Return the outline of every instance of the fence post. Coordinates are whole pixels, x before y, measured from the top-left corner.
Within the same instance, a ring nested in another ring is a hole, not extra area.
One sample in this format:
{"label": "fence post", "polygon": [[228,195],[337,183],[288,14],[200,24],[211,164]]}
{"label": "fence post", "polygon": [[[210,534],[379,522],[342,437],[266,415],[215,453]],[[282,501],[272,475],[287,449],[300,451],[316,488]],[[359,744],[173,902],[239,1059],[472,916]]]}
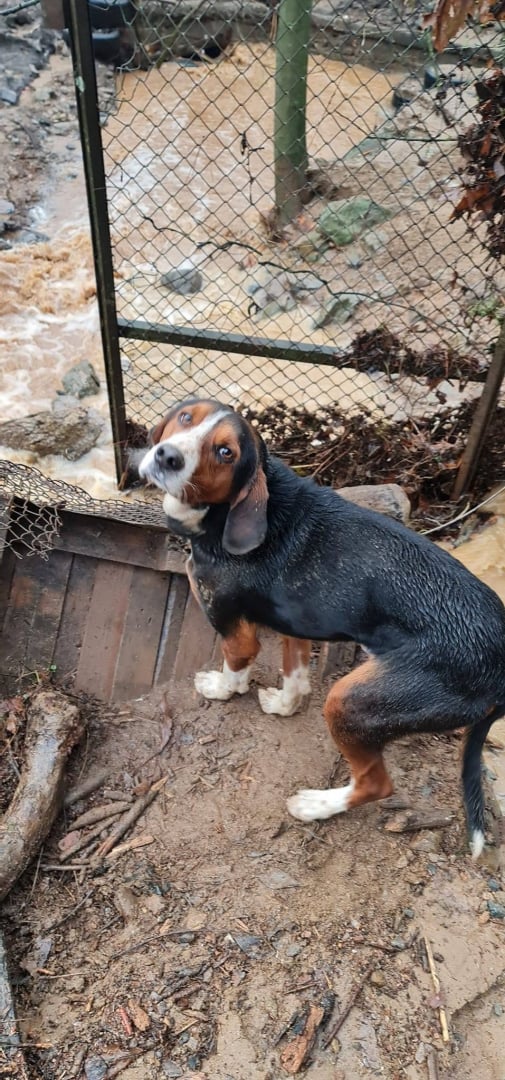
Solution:
{"label": "fence post", "polygon": [[465,492],[472,482],[478,463],[484,440],[496,407],[500,390],[505,373],[505,323],[502,323],[499,335],[495,345],[492,359],[482,393],[477,406],[459,468],[453,492],[453,497],[456,501]]}
{"label": "fence post", "polygon": [[64,0],[65,23],[69,31],[83,159],[85,173],[102,339],[117,479],[120,480],[124,465],[123,459],[126,436],[126,418],[114,283],[112,252],[102,143],[100,127],[97,88],[89,7],[83,0]]}
{"label": "fence post", "polygon": [[275,207],[280,224],[287,224],[301,211],[307,171],[306,122],[308,51],[310,31],[311,0],[281,0],[279,7],[276,38],[276,54],[274,130]]}

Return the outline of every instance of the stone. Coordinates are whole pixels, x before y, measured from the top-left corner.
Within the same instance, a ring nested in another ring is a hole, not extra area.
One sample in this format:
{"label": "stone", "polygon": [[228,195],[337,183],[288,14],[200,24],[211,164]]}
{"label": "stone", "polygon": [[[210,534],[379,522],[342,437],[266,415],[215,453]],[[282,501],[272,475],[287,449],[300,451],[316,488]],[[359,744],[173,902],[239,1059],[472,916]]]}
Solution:
{"label": "stone", "polygon": [[199,292],[203,286],[203,277],[200,271],[196,268],[192,262],[187,261],[161,275],[161,285],[181,295],[190,295]]}
{"label": "stone", "polygon": [[102,418],[82,407],[70,409],[59,414],[50,411],[34,414],[0,424],[0,444],[11,448],[34,452],[43,457],[52,454],[61,454],[71,461],[78,460],[96,444],[103,430]]}
{"label": "stone", "polygon": [[313,329],[319,329],[333,322],[343,325],[351,317],[355,309],[360,303],[362,299],[360,295],[353,293],[343,293],[333,297],[323,305],[321,307],[313,320]]}
{"label": "stone", "polygon": [[338,495],[358,505],[387,515],[405,524],[409,521],[411,506],[408,497],[399,485],[393,483],[389,484],[366,485],[347,487],[338,489]]}
{"label": "stone", "polygon": [[176,1079],[182,1077],[183,1071],[176,1063],[170,1060],[165,1060],[161,1066],[163,1076]]}
{"label": "stone", "polygon": [[83,360],[74,365],[63,377],[62,382],[64,393],[79,399],[88,396],[93,395],[98,393],[100,388],[100,381],[91,363],[87,360]]}
{"label": "stone", "polygon": [[374,986],[381,987],[385,985],[386,980],[383,972],[379,969],[372,971],[370,977],[370,981]]}
{"label": "stone", "polygon": [[98,1056],[89,1056],[84,1063],[84,1073],[87,1080],[104,1080],[108,1071],[108,1066],[104,1059]]}
{"label": "stone", "polygon": [[353,198],[337,200],[328,204],[322,212],[319,218],[317,228],[319,232],[337,246],[345,246],[351,243],[367,230],[391,218],[391,212],[365,196],[358,196]]}
{"label": "stone", "polygon": [[500,919],[505,919],[505,907],[493,900],[487,900],[487,907],[491,918]]}

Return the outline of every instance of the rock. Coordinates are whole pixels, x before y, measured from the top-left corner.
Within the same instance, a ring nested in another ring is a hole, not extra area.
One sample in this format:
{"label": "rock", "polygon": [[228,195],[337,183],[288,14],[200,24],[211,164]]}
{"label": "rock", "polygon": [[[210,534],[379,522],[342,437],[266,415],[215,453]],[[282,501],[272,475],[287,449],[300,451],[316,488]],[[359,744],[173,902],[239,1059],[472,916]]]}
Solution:
{"label": "rock", "polygon": [[163,1075],[170,1078],[178,1078],[182,1077],[183,1073],[182,1069],[174,1062],[170,1060],[166,1060],[162,1063],[161,1067]]}
{"label": "rock", "polygon": [[343,293],[333,297],[320,308],[312,323],[313,329],[321,328],[333,322],[343,325],[352,315],[355,309],[360,303],[362,299],[360,295],[353,293]]}
{"label": "rock", "polygon": [[257,952],[257,947],[262,944],[262,939],[259,937],[254,935],[242,933],[233,933],[232,938],[240,949],[242,951],[247,955],[254,957]]}
{"label": "rock", "polygon": [[138,914],[139,904],[136,894],[127,886],[123,885],[119,885],[114,894],[113,899],[114,906],[120,915],[127,921],[135,919]]}
{"label": "rock", "polygon": [[492,1012],[494,1016],[501,1017],[503,1014],[503,1008],[500,1003],[495,1003],[492,1007]]}
{"label": "rock", "polygon": [[8,220],[15,211],[14,204],[4,198],[0,198],[0,232],[3,232],[6,227]]}
{"label": "rock", "polygon": [[5,445],[13,449],[31,451],[42,456],[53,454],[62,454],[69,460],[74,461],[79,459],[95,445],[102,432],[103,423],[100,417],[81,407],[69,409],[58,415],[50,410],[0,424],[0,445]]}
{"label": "rock", "polygon": [[387,515],[406,524],[410,516],[411,506],[408,497],[399,485],[393,483],[389,484],[365,485],[338,489],[338,494],[344,498],[358,505]]}
{"label": "rock", "polygon": [[408,76],[394,88],[392,98],[393,109],[398,110],[403,106],[412,102],[422,93],[425,88],[418,77],[414,76]]}
{"label": "rock", "polygon": [[428,831],[422,835],[412,841],[411,846],[412,850],[419,853],[431,853],[436,852],[440,849],[441,843],[441,835],[432,831]]}
{"label": "rock", "polygon": [[92,1056],[87,1058],[84,1064],[84,1073],[87,1080],[104,1080],[107,1074],[108,1067],[104,1059],[98,1056]]}
{"label": "rock", "polygon": [[492,900],[487,900],[487,907],[491,918],[500,919],[505,919],[505,907],[497,902]]}
{"label": "rock", "polygon": [[330,202],[322,212],[319,218],[317,228],[319,232],[337,246],[344,246],[351,243],[365,231],[391,217],[391,212],[364,195],[348,199],[343,199]]}
{"label": "rock", "polygon": [[489,911],[485,911],[479,915],[477,921],[479,925],[485,925],[489,922],[490,922],[491,917]]}
{"label": "rock", "polygon": [[381,987],[385,985],[386,980],[383,972],[379,969],[372,971],[370,977],[370,981],[374,986]]}
{"label": "rock", "polygon": [[501,886],[499,882],[494,878],[490,878],[487,883],[490,891],[494,893],[501,891]]}
{"label": "rock", "polygon": [[200,271],[196,268],[192,262],[188,261],[181,264],[177,267],[168,271],[161,276],[161,285],[166,287],[171,291],[176,292],[182,295],[189,295],[199,292],[203,286],[203,277]]}
{"label": "rock", "polygon": [[79,399],[91,395],[98,394],[100,387],[100,381],[92,365],[89,361],[83,360],[76,364],[63,376],[62,383],[65,394],[72,396]]}

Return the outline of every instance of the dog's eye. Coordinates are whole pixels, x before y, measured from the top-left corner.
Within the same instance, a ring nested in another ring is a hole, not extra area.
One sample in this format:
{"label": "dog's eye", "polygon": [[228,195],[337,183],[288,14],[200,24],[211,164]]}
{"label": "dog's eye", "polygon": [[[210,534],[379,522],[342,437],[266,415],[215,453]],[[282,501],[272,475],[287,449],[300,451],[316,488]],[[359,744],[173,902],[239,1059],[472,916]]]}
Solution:
{"label": "dog's eye", "polygon": [[192,417],[188,412],[181,412],[178,418],[180,423],[184,425],[191,423]]}
{"label": "dog's eye", "polygon": [[225,446],[220,446],[222,447],[217,448],[217,454],[219,459],[223,462],[230,462],[233,458],[233,454],[230,448]]}

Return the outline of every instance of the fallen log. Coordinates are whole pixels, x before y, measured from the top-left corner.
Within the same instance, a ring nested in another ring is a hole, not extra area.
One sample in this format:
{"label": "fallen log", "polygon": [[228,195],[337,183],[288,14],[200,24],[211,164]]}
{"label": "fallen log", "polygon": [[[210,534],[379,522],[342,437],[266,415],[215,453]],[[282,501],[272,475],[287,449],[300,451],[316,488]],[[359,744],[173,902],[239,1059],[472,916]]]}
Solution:
{"label": "fallen log", "polygon": [[29,1080],[20,1039],[7,963],[7,957],[2,934],[0,929],[0,1076],[7,1078],[12,1076],[12,1080]]}
{"label": "fallen log", "polygon": [[51,828],[62,802],[64,769],[67,757],[82,735],[83,729],[78,709],[62,694],[55,691],[42,691],[33,698],[29,709],[25,745],[25,762],[20,781],[10,805],[0,823],[0,901],[4,899],[34,857]]}

